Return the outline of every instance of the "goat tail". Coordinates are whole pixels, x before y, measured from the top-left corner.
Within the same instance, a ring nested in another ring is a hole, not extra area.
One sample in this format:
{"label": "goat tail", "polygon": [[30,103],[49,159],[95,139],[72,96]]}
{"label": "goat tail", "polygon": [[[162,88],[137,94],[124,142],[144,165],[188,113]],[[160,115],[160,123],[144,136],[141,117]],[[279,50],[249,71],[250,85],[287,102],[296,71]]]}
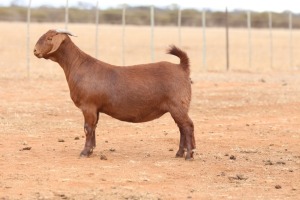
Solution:
{"label": "goat tail", "polygon": [[167,51],[168,54],[174,55],[180,58],[180,64],[183,68],[184,70],[189,72],[189,68],[190,64],[189,63],[189,59],[186,53],[186,52],[183,51],[174,45],[171,45],[169,49]]}

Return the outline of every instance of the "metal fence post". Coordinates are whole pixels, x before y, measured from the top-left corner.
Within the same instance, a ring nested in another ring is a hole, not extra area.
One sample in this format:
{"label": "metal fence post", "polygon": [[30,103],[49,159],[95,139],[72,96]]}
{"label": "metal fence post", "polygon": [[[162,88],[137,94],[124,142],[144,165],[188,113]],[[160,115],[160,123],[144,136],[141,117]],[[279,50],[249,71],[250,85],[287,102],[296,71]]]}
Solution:
{"label": "metal fence post", "polygon": [[29,0],[27,12],[27,77],[30,78],[30,24],[31,18],[30,20],[31,14],[31,0]]}
{"label": "metal fence post", "polygon": [[126,4],[123,5],[122,20],[122,63],[124,67],[125,65],[125,34],[126,18]]}
{"label": "metal fence post", "polygon": [[293,23],[292,19],[293,21],[292,16],[293,18],[292,14],[293,16],[292,12],[289,12],[289,33],[290,31],[289,38],[289,50],[290,68],[291,70],[293,67]]}
{"label": "metal fence post", "polygon": [[65,14],[65,28],[67,31],[68,27],[69,17],[68,11],[69,13],[68,8],[68,0],[66,0]]}
{"label": "metal fence post", "polygon": [[100,2],[96,1],[96,9],[95,7],[96,11],[96,15],[95,19],[96,17],[95,22],[96,26],[95,39],[95,57],[98,58],[98,32],[99,16],[98,3]]}
{"label": "metal fence post", "polygon": [[230,68],[229,63],[230,65],[229,58],[229,33],[228,28],[229,30],[228,25],[228,11],[226,6],[226,10],[225,15],[226,15],[225,19],[226,27],[225,25],[226,29],[226,69],[228,72]]}
{"label": "metal fence post", "polygon": [[181,47],[182,42],[180,41],[182,41],[181,38],[181,13],[182,15],[181,9],[182,8],[178,7],[178,38],[179,46]]}
{"label": "metal fence post", "polygon": [[202,44],[202,64],[205,71],[207,70],[206,63],[206,13],[204,8],[202,11],[202,41],[203,39]]}
{"label": "metal fence post", "polygon": [[269,35],[270,39],[269,37],[270,41],[270,68],[273,69],[273,42],[272,27],[272,14],[273,13],[269,12]]}
{"label": "metal fence post", "polygon": [[151,60],[153,63],[155,59],[154,50],[154,8],[153,4],[150,8],[151,22]]}
{"label": "metal fence post", "polygon": [[247,19],[248,35],[248,67],[251,68],[252,68],[252,45],[251,30],[251,11],[248,11],[247,14]]}

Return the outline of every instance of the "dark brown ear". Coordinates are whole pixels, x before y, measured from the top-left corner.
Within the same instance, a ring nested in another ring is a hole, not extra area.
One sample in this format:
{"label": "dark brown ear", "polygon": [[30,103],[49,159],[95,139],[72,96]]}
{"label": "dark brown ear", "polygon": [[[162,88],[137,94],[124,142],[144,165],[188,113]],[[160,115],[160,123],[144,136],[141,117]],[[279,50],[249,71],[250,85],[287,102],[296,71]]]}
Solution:
{"label": "dark brown ear", "polygon": [[65,34],[58,34],[52,37],[52,42],[53,46],[50,52],[46,53],[49,54],[54,53],[59,47],[64,40],[65,40],[66,36]]}

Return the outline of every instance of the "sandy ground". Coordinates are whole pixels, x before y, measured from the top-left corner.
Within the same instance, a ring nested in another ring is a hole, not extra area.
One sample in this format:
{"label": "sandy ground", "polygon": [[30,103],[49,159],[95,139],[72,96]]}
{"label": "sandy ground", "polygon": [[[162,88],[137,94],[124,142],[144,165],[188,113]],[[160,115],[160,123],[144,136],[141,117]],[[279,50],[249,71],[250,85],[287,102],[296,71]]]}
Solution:
{"label": "sandy ground", "polygon": [[[226,74],[225,67],[224,29],[217,28],[207,29],[207,68],[209,72],[205,73],[202,58],[202,29],[195,27],[186,27],[182,29],[182,47],[188,54],[192,63],[193,94],[190,115],[194,122],[197,150],[194,161],[175,158],[179,140],[179,131],[169,114],[151,122],[139,124],[121,122],[106,115],[101,115],[97,131],[97,146],[91,158],[80,158],[79,154],[84,145],[83,116],[70,99],[67,85],[61,68],[52,62],[36,59],[32,53],[34,44],[47,29],[64,27],[64,24],[30,24],[30,79],[27,79],[26,52],[26,23],[6,23],[0,22],[0,93],[0,199],[167,199],[300,199],[300,63],[299,50],[300,32],[296,29],[293,33],[293,50],[289,50],[289,30],[274,29],[274,66],[270,67],[269,32],[265,29],[253,30],[252,53],[252,66],[248,67],[248,34],[246,29],[230,29],[230,61],[232,72]],[[150,51],[150,27],[127,26],[125,36],[125,65],[151,62]],[[106,62],[122,66],[122,26],[101,25],[99,29],[99,57]],[[165,60],[178,63],[178,59],[164,53],[169,44],[177,44],[178,36],[177,27],[156,27],[155,32],[155,61]],[[69,29],[79,37],[73,39],[78,46],[91,55],[95,55],[95,27],[91,24],[70,24]]]}
{"label": "sandy ground", "polygon": [[152,122],[138,124],[124,123],[105,115],[101,115],[97,131],[97,146],[90,158],[80,158],[79,154],[84,145],[83,118],[81,113],[71,102],[66,81],[60,77],[54,78],[40,77],[29,80],[25,79],[0,78],[0,199],[175,199],[300,199],[300,72],[265,74],[235,73],[203,73],[193,77],[193,97],[189,115],[194,121],[197,150],[194,161],[187,161],[175,157],[179,141],[179,132],[169,113]]}

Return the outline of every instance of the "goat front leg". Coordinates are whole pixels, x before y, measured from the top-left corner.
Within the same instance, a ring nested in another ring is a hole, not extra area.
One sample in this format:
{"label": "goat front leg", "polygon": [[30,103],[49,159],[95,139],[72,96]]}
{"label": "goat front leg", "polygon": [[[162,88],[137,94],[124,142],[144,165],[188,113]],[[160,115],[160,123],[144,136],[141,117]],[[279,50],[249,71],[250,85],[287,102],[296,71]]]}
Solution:
{"label": "goat front leg", "polygon": [[97,112],[93,112],[83,111],[84,118],[85,120],[84,127],[84,131],[86,136],[86,140],[84,148],[81,152],[80,156],[84,157],[88,157],[89,156],[93,153],[93,149],[95,148],[96,144],[96,140],[95,131],[97,124],[99,116]]}

